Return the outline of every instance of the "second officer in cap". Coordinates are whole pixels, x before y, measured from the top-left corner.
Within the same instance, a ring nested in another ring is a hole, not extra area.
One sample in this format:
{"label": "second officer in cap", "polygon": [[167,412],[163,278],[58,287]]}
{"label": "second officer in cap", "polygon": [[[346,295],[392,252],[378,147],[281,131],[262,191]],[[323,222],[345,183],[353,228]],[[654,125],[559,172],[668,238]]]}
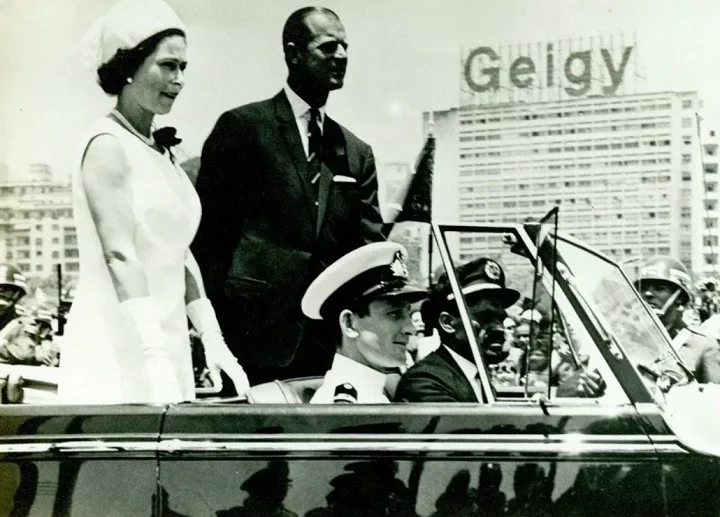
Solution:
{"label": "second officer in cap", "polygon": [[[457,303],[447,275],[443,274],[431,288],[429,298],[423,305],[422,310],[427,325],[437,328],[442,345],[408,370],[400,380],[395,395],[395,402],[481,402],[484,398],[478,369],[475,363],[467,332],[460,317]],[[500,264],[488,258],[479,258],[458,267],[456,271],[463,295],[468,306],[472,327],[484,362],[489,365],[501,363],[509,354],[511,343],[506,334],[504,324],[507,309],[516,303],[520,296],[519,292],[506,286],[505,275]],[[556,393],[557,397],[599,397],[604,393],[605,383],[597,372],[580,371],[570,376],[557,387]]]}
{"label": "second officer in cap", "polygon": [[323,384],[311,399],[311,403],[353,402],[362,403],[389,403],[384,391],[386,375],[405,365],[407,345],[415,330],[411,317],[411,304],[426,298],[426,292],[410,283],[405,262],[406,251],[399,243],[383,242],[366,245],[347,254],[328,267],[308,288],[302,300],[302,311],[310,318],[334,322],[338,330],[336,350],[331,369],[326,373]]}

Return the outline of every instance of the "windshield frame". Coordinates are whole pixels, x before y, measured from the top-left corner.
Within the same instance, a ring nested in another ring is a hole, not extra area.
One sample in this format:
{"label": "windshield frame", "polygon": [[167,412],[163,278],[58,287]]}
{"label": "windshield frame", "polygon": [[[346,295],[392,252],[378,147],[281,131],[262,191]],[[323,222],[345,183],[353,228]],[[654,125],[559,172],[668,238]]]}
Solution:
{"label": "windshield frame", "polygon": [[[467,330],[472,328],[469,309],[461,290],[455,269],[456,265],[451,256],[446,236],[454,232],[478,232],[499,234],[514,233],[523,244],[529,253],[528,257],[537,274],[538,261],[542,264],[544,283],[556,281],[571,308],[584,326],[589,337],[607,365],[608,369],[623,392],[625,401],[656,403],[625,355],[625,366],[619,370],[612,366],[612,361],[618,361],[613,357],[609,357],[607,347],[603,345],[602,331],[598,327],[593,318],[589,316],[582,304],[563,280],[558,267],[548,267],[553,257],[552,246],[546,244],[543,248],[546,252],[539,256],[534,240],[540,227],[540,223],[488,223],[484,224],[472,223],[432,223],[432,232],[453,292],[457,300],[463,300],[458,304],[459,314],[463,325]],[[504,399],[497,398],[480,352],[480,348],[474,332],[467,331],[475,364],[478,368],[481,384],[486,396],[486,403],[491,406],[497,402],[508,402]],[[578,400],[585,404],[592,400],[597,403],[597,399],[552,398],[551,403],[576,404]],[[532,403],[532,399],[524,398],[521,403]],[[626,385],[628,378],[632,379],[630,390]],[[557,304],[557,295],[552,301]],[[550,235],[554,238],[554,228]],[[559,255],[555,255],[559,261]]]}
{"label": "windshield frame", "polygon": [[[559,273],[557,280],[562,288],[573,304],[577,304],[576,310],[594,320],[593,328],[601,331],[598,335],[598,347],[617,377],[622,380],[622,384],[631,400],[637,403],[648,402],[664,407],[665,401],[662,388],[658,387],[655,393],[643,382],[643,377],[626,346],[615,334],[609,323],[605,322],[605,315],[591,302],[591,307],[585,307],[588,302],[590,294],[585,292],[581,285],[572,288],[567,280]],[[665,348],[664,352],[673,357],[678,364],[680,370],[686,370],[677,352],[672,346],[667,331],[640,296],[619,264],[585,243],[563,232],[558,232],[557,239],[586,253],[593,256],[608,265],[630,287],[638,307],[642,308],[643,314],[647,316],[645,323],[650,323],[665,342],[652,345],[656,347]],[[561,250],[556,251],[559,261],[566,263]],[[602,334],[607,334],[612,343],[605,343]],[[587,311],[592,310],[599,313],[600,319],[594,314],[588,316]],[[580,292],[582,300],[576,296],[574,289]],[[687,382],[692,382],[692,377],[688,376]],[[541,257],[548,252],[541,250]],[[619,349],[622,359],[617,354]]]}

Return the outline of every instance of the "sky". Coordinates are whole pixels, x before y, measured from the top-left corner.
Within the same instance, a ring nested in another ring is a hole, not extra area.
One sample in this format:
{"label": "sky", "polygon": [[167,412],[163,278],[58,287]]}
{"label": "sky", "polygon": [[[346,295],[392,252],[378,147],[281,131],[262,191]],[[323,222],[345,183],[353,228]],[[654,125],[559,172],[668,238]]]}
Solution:
{"label": "sky", "polygon": [[[622,33],[637,42],[638,69],[644,78],[635,82],[636,91],[698,91],[705,104],[707,120],[720,120],[720,2],[709,0],[328,0],[323,4],[338,13],[346,29],[349,43],[349,65],[344,88],[330,95],[327,113],[373,146],[377,162],[413,162],[422,146],[422,112],[457,107],[460,98],[461,57],[475,47],[551,41]],[[51,164],[57,179],[67,179],[84,130],[97,118],[107,113],[114,104],[95,83],[94,72],[83,67],[80,40],[94,20],[108,10],[117,0],[0,0],[0,164],[5,163],[15,177],[23,175],[31,161]],[[297,0],[167,0],[187,24],[189,65],[184,89],[170,114],[157,119],[158,126],[174,125],[183,139],[182,150],[186,156],[196,156],[220,113],[246,103],[271,97],[280,90],[286,78],[280,35],[286,16],[307,3]]]}

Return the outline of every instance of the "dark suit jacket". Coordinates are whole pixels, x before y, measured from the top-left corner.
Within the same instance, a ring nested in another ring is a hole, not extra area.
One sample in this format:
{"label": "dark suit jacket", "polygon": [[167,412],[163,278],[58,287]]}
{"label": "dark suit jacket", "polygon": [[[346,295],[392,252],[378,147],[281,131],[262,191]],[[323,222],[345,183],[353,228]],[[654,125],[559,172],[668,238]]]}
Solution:
{"label": "dark suit jacket", "polygon": [[[292,110],[283,91],[273,98],[237,108],[222,114],[204,145],[196,187],[202,203],[203,215],[192,249],[203,274],[208,295],[215,308],[228,345],[244,366],[284,366],[292,361],[306,321],[300,309],[300,301],[310,282],[328,265],[346,253],[366,243],[383,239],[381,231],[382,222],[378,206],[376,169],[371,148],[347,130],[326,116],[324,125],[322,165],[317,199],[310,183],[307,161]],[[335,175],[351,176],[357,182],[334,182]]]}
{"label": "dark suit jacket", "polygon": [[467,378],[448,350],[442,345],[409,369],[401,378],[395,393],[395,402],[479,402]]}

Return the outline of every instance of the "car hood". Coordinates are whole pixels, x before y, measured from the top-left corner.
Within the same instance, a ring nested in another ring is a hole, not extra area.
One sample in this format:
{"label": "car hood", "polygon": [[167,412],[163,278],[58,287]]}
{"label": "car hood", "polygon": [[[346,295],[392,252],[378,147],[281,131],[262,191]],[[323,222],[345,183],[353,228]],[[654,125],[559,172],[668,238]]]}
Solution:
{"label": "car hood", "polygon": [[700,384],[695,382],[688,384],[673,387],[666,395],[666,404],[665,411],[668,424],[680,441],[685,445],[697,451],[715,456],[720,458],[720,442],[718,438],[720,434],[720,420],[714,417],[720,413],[720,384]]}

